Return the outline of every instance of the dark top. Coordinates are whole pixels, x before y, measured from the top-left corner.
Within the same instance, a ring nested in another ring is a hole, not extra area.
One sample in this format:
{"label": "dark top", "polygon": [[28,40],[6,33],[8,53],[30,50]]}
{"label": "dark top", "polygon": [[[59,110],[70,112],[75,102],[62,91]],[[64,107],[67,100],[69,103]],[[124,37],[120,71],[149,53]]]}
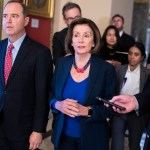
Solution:
{"label": "dark top", "polygon": [[[123,32],[122,36],[120,38],[120,42],[122,49],[119,51],[123,52],[127,52],[128,53],[129,52],[129,48],[134,45],[135,40],[134,39],[133,37],[124,32]],[[123,56],[125,57],[123,64],[128,64],[128,55]]]}
{"label": "dark top", "polygon": [[121,44],[121,45],[123,49],[120,51],[128,52],[130,47],[134,44],[135,41],[133,37],[124,32],[123,33],[121,37],[121,42],[120,40]]}
{"label": "dark top", "polygon": [[111,49],[107,47],[102,47],[99,54],[101,57],[102,58],[105,60],[113,60],[121,62],[121,64],[125,64],[126,62],[126,60],[127,54],[122,53],[120,50],[115,49]]}

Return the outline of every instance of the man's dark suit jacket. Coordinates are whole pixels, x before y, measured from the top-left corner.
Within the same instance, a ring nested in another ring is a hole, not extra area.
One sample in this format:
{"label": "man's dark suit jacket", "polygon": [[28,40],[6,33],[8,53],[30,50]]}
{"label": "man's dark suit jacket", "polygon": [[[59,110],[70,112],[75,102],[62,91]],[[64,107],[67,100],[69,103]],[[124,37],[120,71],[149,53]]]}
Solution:
{"label": "man's dark suit jacket", "polygon": [[[144,91],[141,93],[134,96],[137,98],[139,105],[139,112],[138,110],[139,115],[146,114],[146,113],[150,113],[150,74],[147,80],[146,84],[144,88]],[[149,120],[148,126],[146,132],[147,135],[146,136],[145,142],[143,150],[149,150],[150,148],[150,117]]]}
{"label": "man's dark suit jacket", "polygon": [[[112,116],[112,111],[105,107],[104,107],[103,103],[101,103],[97,100],[94,98],[97,96],[104,98],[108,100],[109,99],[114,95],[115,91],[115,72],[114,67],[100,58],[95,56],[92,56],[91,61],[91,65],[89,75],[88,83],[88,87],[85,98],[86,99],[85,106],[91,106],[93,110],[92,116],[90,117],[81,117],[80,122],[81,136],[81,140],[83,147],[84,150],[92,150],[94,147],[94,150],[108,150],[108,146],[109,144],[108,139],[109,139],[108,135],[108,131],[109,131],[107,123],[106,118]],[[74,56],[73,57],[72,55],[61,58],[56,65],[56,68],[52,84],[52,93],[50,97],[52,97],[50,99],[56,98],[58,100],[63,100],[63,91],[71,69]],[[64,119],[65,115],[62,113],[58,111],[53,111],[54,118],[53,122],[52,141],[55,147],[57,147],[59,143],[60,137],[63,131]]]}
{"label": "man's dark suit jacket", "polygon": [[[122,49],[122,52],[127,52],[128,53],[130,47],[133,46],[133,45],[135,41],[133,37],[124,32],[123,33],[120,39],[122,39],[120,41]],[[128,55],[125,55],[125,59],[123,63],[123,64],[127,64],[128,62]]]}
{"label": "man's dark suit jacket", "polygon": [[12,141],[17,141],[22,140],[29,137],[32,131],[44,133],[45,132],[48,118],[48,92],[50,89],[50,80],[52,76],[52,60],[50,50],[46,47],[34,41],[27,36],[26,36],[23,42],[20,47],[8,79],[7,86],[4,85],[4,74],[3,76],[5,54],[8,42],[8,39],[0,41],[0,97],[0,101],[3,101],[4,103],[3,109],[1,111],[0,125],[0,129],[5,133],[6,138]]}
{"label": "man's dark suit jacket", "polygon": [[139,114],[141,115],[147,113],[147,112],[150,113],[150,75],[149,75],[147,80],[146,83],[145,87],[144,88],[143,92],[142,92],[139,94],[135,95],[136,99],[137,98],[139,105]]}
{"label": "man's dark suit jacket", "polygon": [[53,41],[52,45],[53,57],[54,64],[56,64],[57,59],[60,57],[62,57],[66,55],[65,46],[65,38],[68,30],[68,26],[67,28],[65,28],[59,32],[57,32],[54,34]]}
{"label": "man's dark suit jacket", "polygon": [[121,45],[123,49],[124,52],[128,52],[130,47],[134,44],[134,38],[126,33],[124,31],[121,37]]}

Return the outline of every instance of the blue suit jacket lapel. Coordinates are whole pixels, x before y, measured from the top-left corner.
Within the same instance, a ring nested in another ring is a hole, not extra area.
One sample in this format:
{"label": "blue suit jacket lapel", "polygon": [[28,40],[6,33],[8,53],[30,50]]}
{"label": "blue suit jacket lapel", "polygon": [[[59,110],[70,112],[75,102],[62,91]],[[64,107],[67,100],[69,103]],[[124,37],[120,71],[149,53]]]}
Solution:
{"label": "blue suit jacket lapel", "polygon": [[86,104],[88,104],[90,100],[89,97],[93,88],[96,83],[97,76],[98,72],[97,62],[95,60],[93,56],[91,59],[91,63],[89,75],[89,78],[87,92],[85,97],[86,101]]}
{"label": "blue suit jacket lapel", "polygon": [[5,55],[8,41],[7,43],[7,40],[3,41],[0,43],[0,112],[4,104],[4,99],[3,98],[5,85],[4,84],[4,63]]}
{"label": "blue suit jacket lapel", "polygon": [[61,100],[63,99],[63,93],[62,92],[68,78],[68,76],[70,72],[72,65],[72,61],[73,57],[70,56],[69,58],[62,62],[64,64],[59,64],[60,66],[59,71],[58,69],[59,80],[56,82],[59,83],[59,86],[55,86],[57,87],[56,92],[57,90],[57,94],[55,95],[59,96],[57,98]]}

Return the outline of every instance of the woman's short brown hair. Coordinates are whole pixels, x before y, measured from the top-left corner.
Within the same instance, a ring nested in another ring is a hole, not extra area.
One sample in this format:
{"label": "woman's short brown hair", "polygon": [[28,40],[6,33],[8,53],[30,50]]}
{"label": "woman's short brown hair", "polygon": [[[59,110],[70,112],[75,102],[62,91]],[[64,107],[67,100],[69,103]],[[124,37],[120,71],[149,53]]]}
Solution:
{"label": "woman's short brown hair", "polygon": [[74,20],[70,25],[68,28],[68,30],[65,41],[65,48],[67,53],[68,53],[74,54],[74,49],[72,45],[72,42],[73,30],[76,25],[81,25],[85,24],[89,26],[92,29],[94,37],[94,46],[91,51],[91,54],[99,53],[97,52],[100,50],[101,42],[101,35],[99,30],[97,26],[92,20],[85,18],[79,18],[81,19]]}

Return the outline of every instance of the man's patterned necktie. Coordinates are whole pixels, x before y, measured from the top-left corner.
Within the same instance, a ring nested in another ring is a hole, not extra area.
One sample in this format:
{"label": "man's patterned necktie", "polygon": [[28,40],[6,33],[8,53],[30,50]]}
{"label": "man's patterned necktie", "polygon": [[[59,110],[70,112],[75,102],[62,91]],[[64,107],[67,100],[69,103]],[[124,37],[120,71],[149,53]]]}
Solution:
{"label": "man's patterned necktie", "polygon": [[14,48],[13,44],[10,44],[8,47],[8,49],[6,53],[4,67],[4,78],[5,84],[6,86],[7,82],[12,66],[12,49]]}

